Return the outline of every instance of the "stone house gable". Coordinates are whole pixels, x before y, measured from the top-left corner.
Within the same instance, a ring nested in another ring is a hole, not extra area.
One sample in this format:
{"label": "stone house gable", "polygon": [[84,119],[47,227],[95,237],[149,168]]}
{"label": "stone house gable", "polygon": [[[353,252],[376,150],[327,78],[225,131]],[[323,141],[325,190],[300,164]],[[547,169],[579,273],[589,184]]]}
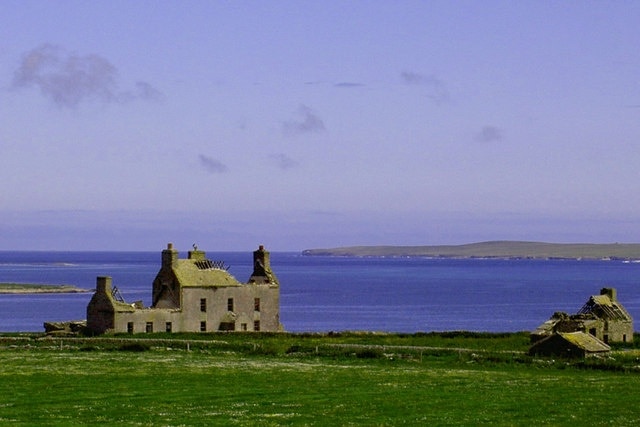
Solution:
{"label": "stone house gable", "polygon": [[592,314],[599,318],[609,320],[616,321],[631,322],[632,318],[625,308],[617,301],[617,293],[615,288],[603,288],[600,295],[593,295],[578,312],[579,315],[587,315]]}
{"label": "stone house gable", "polygon": [[153,290],[152,307],[159,308],[178,308],[182,306],[181,298],[181,289],[188,287],[227,287],[232,286],[239,287],[243,285],[225,269],[223,262],[214,262],[207,259],[204,252],[196,250],[189,252],[187,259],[178,259],[177,253],[173,256],[174,249],[170,244],[167,249],[163,251],[162,264],[159,272],[153,282]]}

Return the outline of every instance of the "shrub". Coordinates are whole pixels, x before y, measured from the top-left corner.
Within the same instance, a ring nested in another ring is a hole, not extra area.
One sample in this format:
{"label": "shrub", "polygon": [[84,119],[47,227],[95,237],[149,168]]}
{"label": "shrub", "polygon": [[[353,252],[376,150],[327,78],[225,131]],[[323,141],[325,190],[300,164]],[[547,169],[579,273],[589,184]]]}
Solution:
{"label": "shrub", "polygon": [[122,345],[117,349],[120,351],[141,352],[142,352],[150,350],[150,348],[148,345],[141,343],[128,343]]}
{"label": "shrub", "polygon": [[382,351],[377,349],[365,349],[363,350],[357,351],[355,354],[357,358],[364,359],[373,359],[385,357]]}

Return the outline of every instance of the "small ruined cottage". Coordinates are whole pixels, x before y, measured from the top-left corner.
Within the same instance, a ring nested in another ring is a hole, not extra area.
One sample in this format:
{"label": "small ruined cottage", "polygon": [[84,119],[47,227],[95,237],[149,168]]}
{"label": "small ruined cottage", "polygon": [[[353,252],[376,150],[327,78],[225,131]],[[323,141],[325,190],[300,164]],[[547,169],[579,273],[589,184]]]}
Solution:
{"label": "small ruined cottage", "polygon": [[530,353],[561,356],[591,355],[609,351],[608,343],[619,342],[632,342],[634,330],[632,317],[617,299],[617,292],[615,288],[602,288],[599,295],[592,295],[577,313],[572,315],[562,312],[555,312],[551,318],[538,327],[531,335],[531,344]]}
{"label": "small ruined cottage", "polygon": [[532,342],[556,332],[575,332],[579,331],[587,333],[606,343],[613,342],[633,342],[633,319],[617,298],[617,292],[615,288],[602,288],[599,295],[592,295],[577,313],[572,315],[562,312],[557,312],[547,321],[542,324],[531,335]]}
{"label": "small ruined cottage", "polygon": [[140,302],[126,303],[112,284],[111,277],[98,277],[96,290],[87,307],[87,331],[92,334],[121,333],[241,331],[283,331],[279,318],[279,283],[270,266],[270,254],[261,246],[253,254],[253,272],[246,283],[241,283],[226,270],[224,263],[207,259],[206,254],[195,247],[184,260],[177,251],[170,242],[162,252],[160,269],[152,284],[152,306],[145,309]]}

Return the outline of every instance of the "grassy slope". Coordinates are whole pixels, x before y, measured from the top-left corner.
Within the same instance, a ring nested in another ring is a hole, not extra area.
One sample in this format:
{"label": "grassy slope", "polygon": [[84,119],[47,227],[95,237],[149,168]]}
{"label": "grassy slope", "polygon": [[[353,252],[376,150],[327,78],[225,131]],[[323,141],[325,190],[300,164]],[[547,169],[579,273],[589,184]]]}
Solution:
{"label": "grassy slope", "polygon": [[[277,345],[309,347],[327,342],[321,336],[308,337],[260,335],[253,339],[239,334],[229,337],[219,334],[194,340],[190,351],[184,350],[182,341],[142,352],[112,351],[95,340],[91,346],[74,346],[72,340],[33,341],[0,347],[0,423],[16,425],[68,425],[72,424],[137,425],[422,425],[636,425],[640,420],[640,373],[577,369],[572,363],[544,361],[519,362],[524,356],[495,352],[422,351],[419,355],[386,348],[384,355],[359,357],[352,351],[326,353],[281,351]],[[515,338],[508,336],[431,336],[384,337],[347,335],[329,338],[329,344],[345,344],[352,341],[378,343],[399,341],[425,344],[450,339],[469,344],[477,338],[483,346],[493,338],[498,349]]]}
{"label": "grassy slope", "polygon": [[358,246],[327,249],[312,249],[303,251],[305,255],[363,256],[419,256],[442,257],[496,257],[539,258],[593,258],[597,259],[606,258],[640,259],[640,244],[563,244],[536,242],[497,241],[458,245],[432,246]]}

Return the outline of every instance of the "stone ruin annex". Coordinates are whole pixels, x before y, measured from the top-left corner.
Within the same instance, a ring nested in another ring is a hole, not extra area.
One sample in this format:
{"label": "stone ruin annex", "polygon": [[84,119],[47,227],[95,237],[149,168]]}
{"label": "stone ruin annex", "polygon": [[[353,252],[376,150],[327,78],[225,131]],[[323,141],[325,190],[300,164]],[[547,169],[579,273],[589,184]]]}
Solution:
{"label": "stone ruin annex", "polygon": [[194,246],[185,260],[180,258],[170,242],[166,249],[162,251],[161,266],[152,284],[152,307],[144,308],[141,302],[126,303],[112,284],[112,277],[98,277],[96,290],[87,307],[87,330],[89,334],[122,333],[239,331],[283,331],[279,318],[279,283],[270,266],[270,254],[261,246],[253,254],[253,272],[246,283],[241,283],[228,272],[223,263],[207,259],[204,251],[200,251]]}
{"label": "stone ruin annex", "polygon": [[632,317],[617,299],[617,292],[615,288],[602,288],[599,295],[592,295],[576,314],[570,315],[564,312],[555,312],[551,318],[539,326],[530,336],[532,345],[529,351],[530,354],[544,354],[552,356],[586,356],[610,351],[609,343],[620,342],[625,343],[633,341],[634,329]]}

